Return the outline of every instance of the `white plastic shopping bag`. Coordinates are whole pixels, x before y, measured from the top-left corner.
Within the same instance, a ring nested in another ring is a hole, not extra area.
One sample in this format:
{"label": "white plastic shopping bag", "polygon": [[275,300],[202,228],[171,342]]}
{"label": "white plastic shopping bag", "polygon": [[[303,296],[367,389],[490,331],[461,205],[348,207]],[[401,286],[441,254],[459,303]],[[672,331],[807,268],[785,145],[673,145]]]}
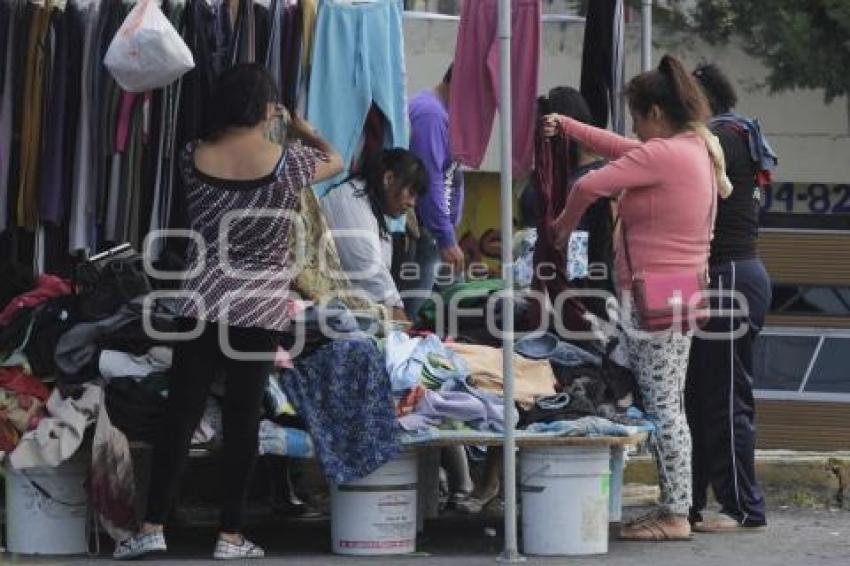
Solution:
{"label": "white plastic shopping bag", "polygon": [[104,59],[104,63],[121,88],[129,92],[140,92],[164,87],[176,80],[195,66],[191,51],[158,6],[156,0],[139,0],[138,4],[132,9],[118,30],[109,47]]}

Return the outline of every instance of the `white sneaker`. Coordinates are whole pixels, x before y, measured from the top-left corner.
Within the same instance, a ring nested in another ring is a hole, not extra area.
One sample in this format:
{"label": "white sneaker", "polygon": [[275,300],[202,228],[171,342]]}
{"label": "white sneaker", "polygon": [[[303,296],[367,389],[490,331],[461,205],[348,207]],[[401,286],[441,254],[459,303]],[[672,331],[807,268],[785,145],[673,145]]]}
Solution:
{"label": "white sneaker", "polygon": [[124,540],[117,543],[112,557],[117,560],[130,560],[142,557],[149,554],[165,552],[167,548],[164,536],[162,531],[146,533],[138,533]]}
{"label": "white sneaker", "polygon": [[241,543],[237,545],[227,541],[222,538],[218,538],[213,557],[218,560],[246,559],[247,558],[263,558],[265,555],[263,549],[243,537]]}

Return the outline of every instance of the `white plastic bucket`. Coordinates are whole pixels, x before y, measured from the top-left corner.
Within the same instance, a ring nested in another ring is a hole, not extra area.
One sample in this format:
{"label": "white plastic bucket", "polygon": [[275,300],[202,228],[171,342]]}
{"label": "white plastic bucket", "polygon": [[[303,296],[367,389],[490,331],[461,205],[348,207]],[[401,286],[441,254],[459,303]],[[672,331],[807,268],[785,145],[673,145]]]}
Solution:
{"label": "white plastic bucket", "polygon": [[520,452],[523,551],[531,555],[586,555],[606,553],[608,548],[610,473],[609,462],[611,450],[607,447],[592,448],[576,447],[541,447],[537,448],[523,448]]}
{"label": "white plastic bucket", "polygon": [[417,510],[417,463],[416,452],[404,453],[364,478],[347,484],[331,485],[331,523],[332,549],[334,553],[348,555],[387,555],[411,553],[415,551]]}
{"label": "white plastic bucket", "polygon": [[87,534],[88,501],[85,486],[87,471],[85,459],[75,458],[55,468],[36,468],[17,470],[8,465],[5,469],[6,481],[6,539],[7,549],[10,553],[33,555],[61,555],[84,554],[88,552]]}

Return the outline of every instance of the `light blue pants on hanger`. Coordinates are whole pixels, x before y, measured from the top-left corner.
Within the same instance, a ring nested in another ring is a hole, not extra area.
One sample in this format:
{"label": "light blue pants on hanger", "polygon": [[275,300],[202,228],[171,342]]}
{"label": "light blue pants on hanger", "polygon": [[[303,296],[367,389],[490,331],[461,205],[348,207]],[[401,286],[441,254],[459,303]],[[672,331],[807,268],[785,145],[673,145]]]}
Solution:
{"label": "light blue pants on hanger", "polygon": [[[307,118],[330,144],[339,151],[348,169],[364,129],[366,118],[373,101],[385,117],[389,125],[384,140],[388,147],[409,147],[409,131],[406,112],[404,45],[402,24],[403,8],[401,0],[374,0],[354,3],[335,0],[322,0],[319,8],[307,109]],[[347,175],[347,171],[315,187],[318,196],[323,196],[331,186],[341,181]]]}

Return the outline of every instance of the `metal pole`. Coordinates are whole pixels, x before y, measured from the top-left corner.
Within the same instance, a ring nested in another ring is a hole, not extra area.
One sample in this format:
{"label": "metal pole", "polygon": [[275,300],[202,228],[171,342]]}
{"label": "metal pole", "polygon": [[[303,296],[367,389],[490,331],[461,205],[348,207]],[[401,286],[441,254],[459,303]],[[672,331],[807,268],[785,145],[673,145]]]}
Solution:
{"label": "metal pole", "polygon": [[652,14],[653,0],[642,0],[642,23],[641,30],[642,34],[641,51],[641,70],[644,72],[651,70],[652,66]]}
{"label": "metal pole", "polygon": [[498,561],[507,562],[517,562],[523,560],[518,552],[517,533],[515,434],[513,416],[514,395],[513,358],[513,336],[514,322],[513,301],[512,204],[512,116],[511,93],[511,0],[498,0],[498,35],[500,47],[500,79],[499,110],[501,153],[500,194],[502,257],[502,270],[506,288],[502,305],[503,323],[503,372],[505,415],[504,453],[503,470],[505,506],[504,525],[504,550]]}

